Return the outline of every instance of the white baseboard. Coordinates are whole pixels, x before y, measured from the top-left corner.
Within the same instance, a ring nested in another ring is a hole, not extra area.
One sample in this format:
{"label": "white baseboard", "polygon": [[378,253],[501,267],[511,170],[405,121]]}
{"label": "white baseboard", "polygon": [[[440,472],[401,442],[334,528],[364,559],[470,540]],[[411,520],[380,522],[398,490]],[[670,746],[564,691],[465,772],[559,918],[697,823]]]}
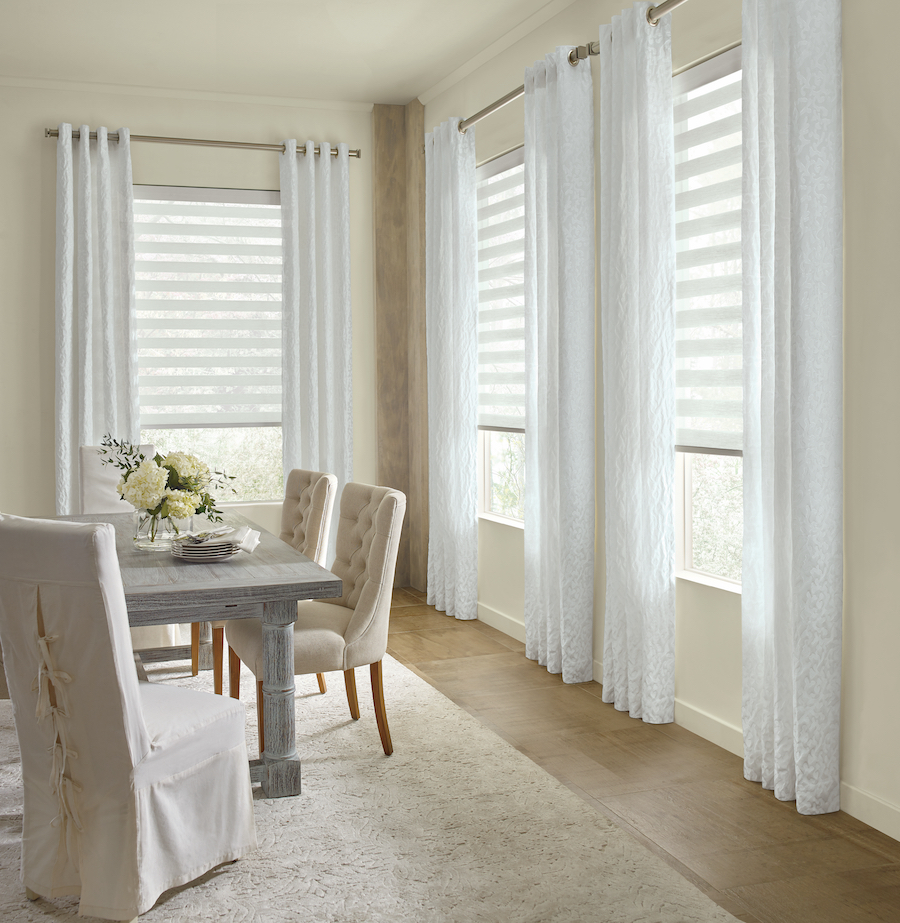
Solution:
{"label": "white baseboard", "polygon": [[687,704],[676,698],[675,703],[675,723],[732,753],[743,758],[743,738],[741,728],[731,724],[719,718],[693,706]]}
{"label": "white baseboard", "polygon": [[845,782],[841,782],[840,788],[841,800],[841,809],[855,818],[865,823],[900,842],[900,806],[885,801],[873,795],[863,791]]}
{"label": "white baseboard", "polygon": [[478,607],[478,619],[488,625],[523,643],[525,642],[525,624],[506,614],[479,602]]}

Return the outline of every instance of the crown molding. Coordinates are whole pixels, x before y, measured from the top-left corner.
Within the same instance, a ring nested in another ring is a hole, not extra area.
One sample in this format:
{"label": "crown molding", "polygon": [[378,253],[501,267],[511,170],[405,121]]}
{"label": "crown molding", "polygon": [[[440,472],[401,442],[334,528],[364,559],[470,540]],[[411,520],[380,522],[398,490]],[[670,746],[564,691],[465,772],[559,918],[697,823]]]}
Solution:
{"label": "crown molding", "polygon": [[298,109],[331,110],[366,113],[372,111],[373,103],[272,96],[262,96],[181,89],[94,83],[0,75],[0,86],[48,91],[57,91],[107,94],[121,96],[133,96],[190,100],[272,106]]}

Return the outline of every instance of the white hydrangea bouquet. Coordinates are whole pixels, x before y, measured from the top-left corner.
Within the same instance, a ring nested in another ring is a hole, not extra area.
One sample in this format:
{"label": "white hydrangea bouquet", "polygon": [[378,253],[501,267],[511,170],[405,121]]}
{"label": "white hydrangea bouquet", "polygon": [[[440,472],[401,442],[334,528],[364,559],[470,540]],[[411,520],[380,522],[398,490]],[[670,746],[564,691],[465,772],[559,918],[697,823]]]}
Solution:
{"label": "white hydrangea bouquet", "polygon": [[135,543],[138,547],[164,550],[170,547],[173,538],[190,525],[188,521],[194,514],[201,513],[214,523],[223,519],[210,490],[228,489],[233,478],[223,472],[213,471],[195,456],[179,451],[147,458],[138,447],[124,440],[116,440],[107,434],[102,441],[103,463],[113,465],[122,472],[118,487],[119,495],[135,508]]}

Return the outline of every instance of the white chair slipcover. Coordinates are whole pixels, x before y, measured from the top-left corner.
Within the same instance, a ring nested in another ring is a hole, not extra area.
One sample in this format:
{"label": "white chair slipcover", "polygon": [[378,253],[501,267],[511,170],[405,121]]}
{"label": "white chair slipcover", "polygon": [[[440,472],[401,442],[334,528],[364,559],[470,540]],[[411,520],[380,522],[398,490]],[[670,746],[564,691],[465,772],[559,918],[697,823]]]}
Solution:
{"label": "white chair slipcover", "polygon": [[[121,478],[121,470],[113,465],[103,463],[102,446],[81,445],[79,450],[80,494],[80,506],[82,514],[125,513],[134,513],[134,507],[118,495],[118,484]],[[131,629],[132,645],[135,650],[175,646],[181,644],[179,628],[175,625],[161,625],[140,627]],[[146,458],[154,458],[157,448],[152,444],[143,444],[138,448]]]}
{"label": "white chair slipcover", "polygon": [[[294,671],[296,675],[343,671],[351,716],[359,719],[354,668],[369,664],[378,726],[384,751],[389,755],[393,750],[384,708],[381,662],[386,650],[395,565],[406,505],[405,495],[396,490],[350,482],[344,486],[341,497],[335,560],[330,570],[343,582],[343,595],[337,599],[303,601],[298,603],[298,617],[294,627]],[[262,625],[258,618],[228,621],[225,632],[229,644],[257,678],[257,702],[259,708],[263,665]]]}
{"label": "white chair slipcover", "polygon": [[127,921],[151,908],[163,891],[189,882],[218,864],[238,858],[255,847],[256,839],[242,707],[232,700],[161,684],[139,683],[135,672],[113,526],[25,519],[0,514],[0,635],[21,753],[24,788],[24,819],[21,866],[25,887],[42,896],[80,895],[80,914]]}

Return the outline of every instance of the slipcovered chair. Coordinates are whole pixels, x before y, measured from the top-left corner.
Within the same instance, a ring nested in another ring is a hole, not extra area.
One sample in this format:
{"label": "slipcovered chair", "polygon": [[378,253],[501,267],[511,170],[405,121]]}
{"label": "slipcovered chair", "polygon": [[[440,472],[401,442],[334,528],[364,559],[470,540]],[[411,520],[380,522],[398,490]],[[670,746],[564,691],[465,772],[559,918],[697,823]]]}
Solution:
{"label": "slipcovered chair", "polygon": [[[120,469],[110,464],[103,464],[102,447],[82,445],[80,449],[80,504],[82,514],[133,513],[134,507],[118,495],[118,486],[121,476]],[[131,629],[132,647],[136,650],[177,646],[180,642],[178,626],[174,625],[140,627]],[[138,447],[146,458],[154,458],[157,448],[150,443]]]}
{"label": "slipcovered chair", "polygon": [[[296,675],[342,670],[352,719],[360,718],[354,669],[369,664],[378,729],[385,754],[390,755],[393,751],[385,710],[381,662],[386,650],[394,573],[406,502],[404,494],[396,490],[349,482],[342,491],[337,536],[336,558],[330,570],[343,581],[343,596],[337,599],[303,601],[298,603],[298,617],[294,627],[294,671]],[[255,618],[228,622],[225,634],[231,647],[257,678],[257,704],[260,732],[260,753],[264,750],[262,705],[263,638],[261,622]]]}
{"label": "slipcovered chair", "polygon": [[24,818],[21,871],[28,898],[80,895],[79,914],[127,921],[150,909],[164,891],[196,879],[215,866],[239,858],[257,846],[245,739],[244,710],[232,700],[162,684],[138,683],[129,640],[126,605],[112,525],[24,519],[0,514],[0,631],[21,756],[24,787]]}
{"label": "slipcovered chair", "polygon": [[[337,478],[331,474],[295,469],[288,474],[283,505],[280,539],[318,564],[322,564],[326,553],[336,490]],[[214,690],[218,695],[223,693],[223,651],[226,620],[213,622],[213,644]],[[240,680],[240,658],[229,648],[229,674],[230,694],[235,698],[239,698]],[[324,693],[326,689],[324,675],[318,674],[319,690]]]}

